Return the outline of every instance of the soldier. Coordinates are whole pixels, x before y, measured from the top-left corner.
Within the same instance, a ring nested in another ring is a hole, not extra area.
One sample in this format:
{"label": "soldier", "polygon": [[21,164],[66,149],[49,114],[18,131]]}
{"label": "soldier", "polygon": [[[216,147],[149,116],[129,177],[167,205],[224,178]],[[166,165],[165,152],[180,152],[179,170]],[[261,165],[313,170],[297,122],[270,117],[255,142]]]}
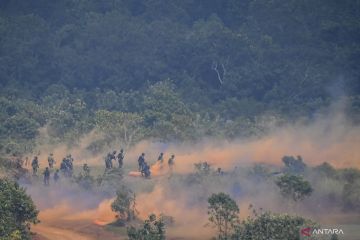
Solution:
{"label": "soldier", "polygon": [[46,168],[43,174],[44,176],[44,185],[48,186],[49,185],[50,173],[49,167],[46,167]]}
{"label": "soldier", "polygon": [[90,174],[90,166],[89,168],[88,164],[85,163],[83,166],[83,170],[85,174],[85,176],[89,176]]}
{"label": "soldier", "polygon": [[60,170],[63,172],[65,172],[67,167],[66,164],[66,158],[63,158],[63,159],[60,165]]}
{"label": "soldier", "polygon": [[143,164],[142,172],[142,176],[146,177],[144,178],[149,178],[151,174],[149,165],[145,162]]}
{"label": "soldier", "polygon": [[69,164],[69,160],[67,158],[63,158],[62,163],[61,161],[60,169],[62,172],[64,176],[68,177],[70,175],[69,172],[70,171],[69,166],[70,168]]}
{"label": "soldier", "polygon": [[67,157],[68,160],[72,163],[73,163],[74,159],[70,153]]}
{"label": "soldier", "polygon": [[65,169],[66,175],[67,177],[71,177],[73,173],[73,163],[71,159],[71,155],[68,155],[67,158],[66,158],[63,160],[65,164]]}
{"label": "soldier", "polygon": [[175,155],[173,154],[172,154],[168,161],[168,165],[171,172],[172,172],[174,164],[175,164],[174,159],[175,159]]}
{"label": "soldier", "polygon": [[139,171],[141,172],[143,168],[143,166],[145,162],[145,153],[142,153],[140,157],[139,155],[138,161],[139,167]]}
{"label": "soldier", "polygon": [[108,153],[106,157],[105,158],[105,165],[106,169],[111,169],[112,167],[112,153]]}
{"label": "soldier", "polygon": [[49,157],[48,155],[48,161],[49,167],[51,170],[54,166],[55,162],[54,156],[53,158],[53,153],[50,153]]}
{"label": "soldier", "polygon": [[123,164],[124,154],[124,152],[122,148],[117,156],[118,164],[119,164],[119,168],[122,168]]}
{"label": "soldier", "polygon": [[59,169],[57,169],[54,174],[53,179],[54,177],[54,181],[55,183],[59,181],[60,176],[59,175]]}
{"label": "soldier", "polygon": [[163,152],[161,152],[157,160],[158,161],[162,164],[164,159],[163,154]]}
{"label": "soldier", "polygon": [[116,159],[116,151],[112,151],[114,152],[110,154],[109,165],[110,163],[110,168],[113,168],[113,162],[112,161]]}
{"label": "soldier", "polygon": [[37,173],[37,171],[39,167],[38,157],[36,155],[32,161],[31,165],[33,170],[33,175],[36,175]]}

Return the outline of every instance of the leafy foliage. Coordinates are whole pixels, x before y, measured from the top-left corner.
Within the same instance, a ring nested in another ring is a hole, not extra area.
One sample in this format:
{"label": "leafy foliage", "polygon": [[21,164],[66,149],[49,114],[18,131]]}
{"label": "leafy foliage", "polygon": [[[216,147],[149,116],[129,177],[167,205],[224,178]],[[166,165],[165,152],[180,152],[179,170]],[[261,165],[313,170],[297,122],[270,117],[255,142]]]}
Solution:
{"label": "leafy foliage", "polygon": [[[223,136],[230,137],[256,135],[263,133],[258,116],[270,115],[280,119],[310,118],[320,109],[329,105],[330,101],[345,95],[349,103],[347,111],[354,120],[359,119],[359,38],[360,29],[357,10],[360,6],[358,1],[299,1],[283,2],[219,0],[199,1],[194,0],[170,2],[164,0],[136,1],[118,0],[100,3],[96,0],[82,1],[67,0],[44,3],[3,0],[0,4],[0,33],[1,37],[0,53],[0,151],[9,153],[30,151],[34,146],[34,137],[40,136],[39,128],[46,127],[50,142],[67,141],[73,143],[81,136],[95,129],[108,129],[96,120],[105,120],[104,125],[112,125],[120,133],[119,138],[129,144],[144,137],[181,140],[194,139],[205,136]],[[139,129],[129,124],[134,120]],[[115,112],[111,117],[104,111]]]}
{"label": "leafy foliage", "polygon": [[286,174],[282,176],[281,176],[276,180],[276,184],[279,188],[282,195],[295,201],[303,200],[306,196],[310,196],[313,191],[313,190],[309,182],[303,179],[303,177],[297,175],[293,175]]}
{"label": "leafy foliage", "polygon": [[228,195],[224,193],[219,193],[217,194],[213,194],[209,197],[208,202],[209,203],[208,210],[209,219],[210,223],[214,225],[217,229],[218,233],[218,240],[225,240],[230,237],[235,226],[239,220],[239,209],[235,201]]}
{"label": "leafy foliage", "polygon": [[141,124],[143,120],[143,118],[137,114],[133,113],[112,112],[105,110],[100,110],[96,112],[95,120],[96,128],[105,133],[107,138],[111,140],[119,139],[128,146],[141,140],[144,136],[144,129]]}
{"label": "leafy foliage", "polygon": [[38,221],[37,217],[38,213],[34,204],[29,196],[25,193],[25,189],[21,188],[18,184],[5,179],[0,179],[0,239],[30,239],[30,234],[29,230],[30,226],[30,223],[36,224]]}
{"label": "leafy foliage", "polygon": [[116,195],[116,197],[114,201],[111,205],[111,209],[119,214],[118,216],[119,220],[131,221],[131,220],[135,219],[137,213],[136,206],[136,198],[134,193],[129,189],[124,186],[121,187],[121,188],[117,190]]}
{"label": "leafy foliage", "polygon": [[304,163],[302,158],[301,156],[297,156],[296,158],[292,156],[284,156],[282,159],[283,164],[284,162],[285,168],[285,172],[287,172],[293,174],[300,174],[304,172],[306,168],[306,164]]}
{"label": "leafy foliage", "polygon": [[157,218],[155,214],[151,214],[147,220],[145,220],[145,221],[142,228],[138,229],[132,226],[127,229],[127,233],[129,238],[129,240],[164,240],[166,239],[165,232],[165,224],[163,219],[162,216],[158,217]]}
{"label": "leafy foliage", "polygon": [[317,225],[313,222],[303,218],[299,216],[293,216],[286,214],[278,214],[267,212],[258,213],[254,210],[254,216],[250,216],[239,225],[236,227],[236,231],[232,238],[238,240],[258,240],[267,239],[286,240],[291,239],[296,240],[300,240],[300,229],[306,227],[313,227]]}

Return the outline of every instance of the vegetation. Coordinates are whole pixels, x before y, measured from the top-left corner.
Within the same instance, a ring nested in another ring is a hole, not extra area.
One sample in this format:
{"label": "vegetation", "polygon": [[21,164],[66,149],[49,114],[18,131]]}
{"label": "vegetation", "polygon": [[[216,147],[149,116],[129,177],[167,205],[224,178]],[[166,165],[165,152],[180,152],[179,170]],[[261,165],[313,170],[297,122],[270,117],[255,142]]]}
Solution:
{"label": "vegetation", "polygon": [[25,193],[25,189],[21,188],[18,184],[8,180],[0,178],[0,239],[3,240],[30,239],[30,223],[35,224],[39,222],[37,218],[38,212],[33,202],[29,196]]}
{"label": "vegetation", "polygon": [[229,239],[236,225],[239,221],[239,208],[234,200],[228,195],[224,193],[220,193],[216,194],[212,194],[209,198],[208,201],[209,204],[208,209],[209,220],[217,229],[218,235],[217,239],[222,240]]}
{"label": "vegetation", "polygon": [[[114,139],[130,145],[144,138],[191,140],[209,136],[234,137],[263,134],[263,115],[279,121],[296,120],[300,117],[311,120],[313,115],[341,96],[349,103],[346,113],[355,121],[359,120],[360,99],[359,70],[359,42],[360,24],[357,10],[360,6],[358,1],[272,1],[238,1],[234,0],[184,1],[147,0],[141,1],[115,0],[111,2],[62,0],[48,2],[40,1],[29,2],[3,0],[0,4],[0,66],[0,152],[5,153],[21,153],[31,151],[37,143],[42,141],[53,143],[61,141],[76,143],[78,138],[94,130],[105,134],[97,142],[99,148]],[[44,128],[48,136],[43,139]]]}
{"label": "vegetation", "polygon": [[253,216],[249,216],[244,220],[240,222],[239,219],[239,209],[236,203],[229,195],[222,193],[217,194],[213,194],[209,199],[209,209],[212,209],[208,212],[209,216],[209,221],[217,227],[218,231],[218,235],[217,239],[228,240],[226,239],[241,240],[257,240],[268,239],[287,240],[289,239],[300,240],[300,229],[304,227],[317,227],[316,223],[298,216],[293,216],[286,214],[277,214],[269,212],[262,212],[258,213],[251,204],[248,209],[253,211]]}
{"label": "vegetation", "polygon": [[118,213],[118,220],[121,221],[130,221],[135,219],[137,213],[136,206],[136,198],[134,193],[129,189],[124,186],[122,188],[118,189],[116,193],[116,197],[114,201],[111,205],[111,209],[115,212]]}
{"label": "vegetation", "polygon": [[[38,145],[64,143],[70,146],[80,145],[80,138],[91,135],[91,142],[86,141],[86,149],[93,154],[103,153],[113,143],[126,149],[142,140],[170,142],[196,141],[200,139],[231,139],[265,134],[270,124],[287,124],[295,121],[310,122],[336,101],[344,102],[344,112],[351,123],[360,123],[360,20],[359,15],[360,1],[312,0],[295,1],[237,0],[123,0],[101,1],[56,0],[45,1],[1,0],[0,8],[0,170],[17,168],[13,161],[7,160],[8,156],[19,157],[33,153]],[[206,198],[217,188],[238,196],[250,193],[261,197],[257,191],[278,187],[282,197],[298,202],[307,197],[318,205],[330,204],[342,206],[344,210],[360,211],[360,175],[357,169],[336,169],[326,163],[314,168],[306,165],[301,157],[284,156],[284,168],[275,170],[260,164],[246,170],[246,177],[242,176],[239,169],[224,173],[208,159],[198,159],[194,174],[179,176],[175,173],[169,180],[176,189],[187,187],[197,194],[189,203],[206,202]],[[209,222],[218,229],[218,239],[297,239],[295,233],[302,224],[309,224],[304,218],[266,212],[247,219],[242,223],[238,222],[239,207],[226,193],[212,194],[209,199]],[[20,186],[2,178],[0,185],[0,239],[29,239],[28,223],[37,223],[37,211],[30,198]],[[84,172],[71,179],[89,191],[102,191],[112,196],[126,175],[119,169],[112,169],[95,179],[89,172]],[[151,215],[140,229],[128,228],[128,238],[146,240],[165,239],[164,218]],[[118,191],[111,208],[119,215],[119,220],[128,222],[136,217],[135,196],[127,187]],[[16,170],[21,176],[26,173]],[[150,179],[147,184],[156,184]]]}
{"label": "vegetation", "polygon": [[[293,216],[286,214],[277,214],[269,212],[258,213],[254,210],[254,216],[250,216],[245,220],[236,228],[236,232],[231,239],[242,240],[258,240],[267,239],[286,240],[291,239],[296,240],[300,240],[300,229],[306,227],[313,227],[317,225],[313,222],[303,218],[299,216]],[[312,239],[316,239],[315,235]]]}
{"label": "vegetation", "polygon": [[310,196],[313,191],[313,190],[309,182],[305,180],[301,176],[285,174],[286,175],[281,176],[276,180],[276,184],[279,188],[281,193],[284,197],[289,198],[295,201],[295,202],[303,199],[307,196]]}
{"label": "vegetation", "polygon": [[304,173],[305,170],[307,166],[306,165],[303,161],[302,157],[301,156],[297,156],[296,158],[292,156],[284,156],[282,159],[283,164],[284,162],[285,167],[284,171],[293,174],[299,174]]}
{"label": "vegetation", "polygon": [[142,228],[138,229],[132,226],[127,229],[127,233],[129,238],[129,240],[164,240],[166,239],[165,232],[165,225],[164,221],[162,217],[156,217],[156,215],[155,214],[151,214],[147,220],[145,220]]}

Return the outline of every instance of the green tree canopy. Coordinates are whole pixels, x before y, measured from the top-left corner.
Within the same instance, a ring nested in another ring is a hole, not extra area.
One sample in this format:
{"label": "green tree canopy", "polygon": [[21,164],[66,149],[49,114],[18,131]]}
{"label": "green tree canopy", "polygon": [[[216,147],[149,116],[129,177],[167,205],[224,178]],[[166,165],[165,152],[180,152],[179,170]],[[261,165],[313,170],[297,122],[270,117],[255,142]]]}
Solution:
{"label": "green tree canopy", "polygon": [[38,216],[38,211],[35,206],[31,198],[26,194],[25,189],[21,187],[16,183],[12,182],[12,181],[0,178],[0,239],[8,240],[13,239],[30,239],[30,233],[29,231],[31,223],[35,224],[38,223],[37,214]]}
{"label": "green tree canopy", "polygon": [[281,193],[284,197],[289,198],[295,201],[298,201],[303,199],[308,196],[310,196],[313,191],[313,189],[308,181],[304,180],[302,176],[285,174],[286,175],[281,176],[276,180],[276,184],[279,188]]}
{"label": "green tree canopy", "polygon": [[239,208],[234,200],[228,195],[224,193],[220,193],[216,194],[212,194],[208,199],[209,204],[208,209],[209,220],[211,224],[217,228],[218,234],[217,239],[222,240],[229,239],[235,227],[239,220]]}

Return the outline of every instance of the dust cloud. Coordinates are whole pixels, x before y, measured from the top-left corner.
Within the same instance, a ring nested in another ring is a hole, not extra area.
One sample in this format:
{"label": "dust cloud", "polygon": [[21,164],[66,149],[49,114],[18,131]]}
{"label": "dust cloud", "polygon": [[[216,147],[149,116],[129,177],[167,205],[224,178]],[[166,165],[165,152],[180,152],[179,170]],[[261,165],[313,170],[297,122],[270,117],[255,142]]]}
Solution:
{"label": "dust cloud", "polygon": [[[360,168],[360,126],[354,125],[340,112],[319,116],[311,123],[299,122],[269,129],[268,134],[256,139],[239,139],[235,140],[213,139],[208,139],[195,143],[166,143],[150,141],[142,141],[129,149],[125,149],[125,158],[124,162],[126,169],[133,170],[130,175],[125,177],[125,184],[131,185],[131,178],[136,178],[141,174],[136,172],[138,156],[144,151],[146,160],[151,164],[152,179],[143,181],[153,181],[154,188],[146,192],[137,192],[137,207],[140,219],[144,219],[151,213],[170,215],[174,221],[167,230],[172,237],[182,237],[193,239],[195,235],[200,238],[207,238],[213,235],[213,229],[206,226],[207,220],[207,197],[212,193],[223,191],[230,193],[237,201],[241,209],[241,215],[244,219],[249,213],[247,206],[251,203],[258,206],[275,211],[289,210],[286,206],[274,187],[269,183],[257,185],[250,181],[245,173],[225,183],[220,181],[212,186],[207,183],[199,184],[194,186],[185,182],[190,181],[188,175],[194,172],[194,164],[200,162],[207,162],[215,169],[219,167],[227,173],[231,173],[237,167],[250,166],[256,163],[263,163],[277,166],[281,166],[281,158],[285,155],[302,156],[306,164],[313,166],[327,162],[338,168],[351,167]],[[59,219],[76,221],[81,220],[88,220],[99,225],[105,225],[115,220],[115,215],[111,210],[110,206],[113,199],[103,196],[91,196],[79,190],[73,198],[74,190],[67,189],[57,194],[49,192],[50,198],[45,205],[41,202],[40,191],[31,187],[30,193],[40,207],[43,221],[55,221]],[[64,145],[54,146],[45,146],[40,148],[40,162],[45,165],[48,152],[53,152],[58,161],[64,156],[71,152],[75,159],[76,164],[88,163],[89,165],[102,166],[106,151],[93,157],[85,148],[96,135],[92,134],[84,138],[77,147],[70,148]],[[175,162],[174,171],[171,175],[167,163],[171,154],[175,154]],[[164,152],[164,164],[157,163],[156,160],[160,152]],[[108,149],[120,149],[118,142]],[[51,201],[52,207],[48,206]]]}

